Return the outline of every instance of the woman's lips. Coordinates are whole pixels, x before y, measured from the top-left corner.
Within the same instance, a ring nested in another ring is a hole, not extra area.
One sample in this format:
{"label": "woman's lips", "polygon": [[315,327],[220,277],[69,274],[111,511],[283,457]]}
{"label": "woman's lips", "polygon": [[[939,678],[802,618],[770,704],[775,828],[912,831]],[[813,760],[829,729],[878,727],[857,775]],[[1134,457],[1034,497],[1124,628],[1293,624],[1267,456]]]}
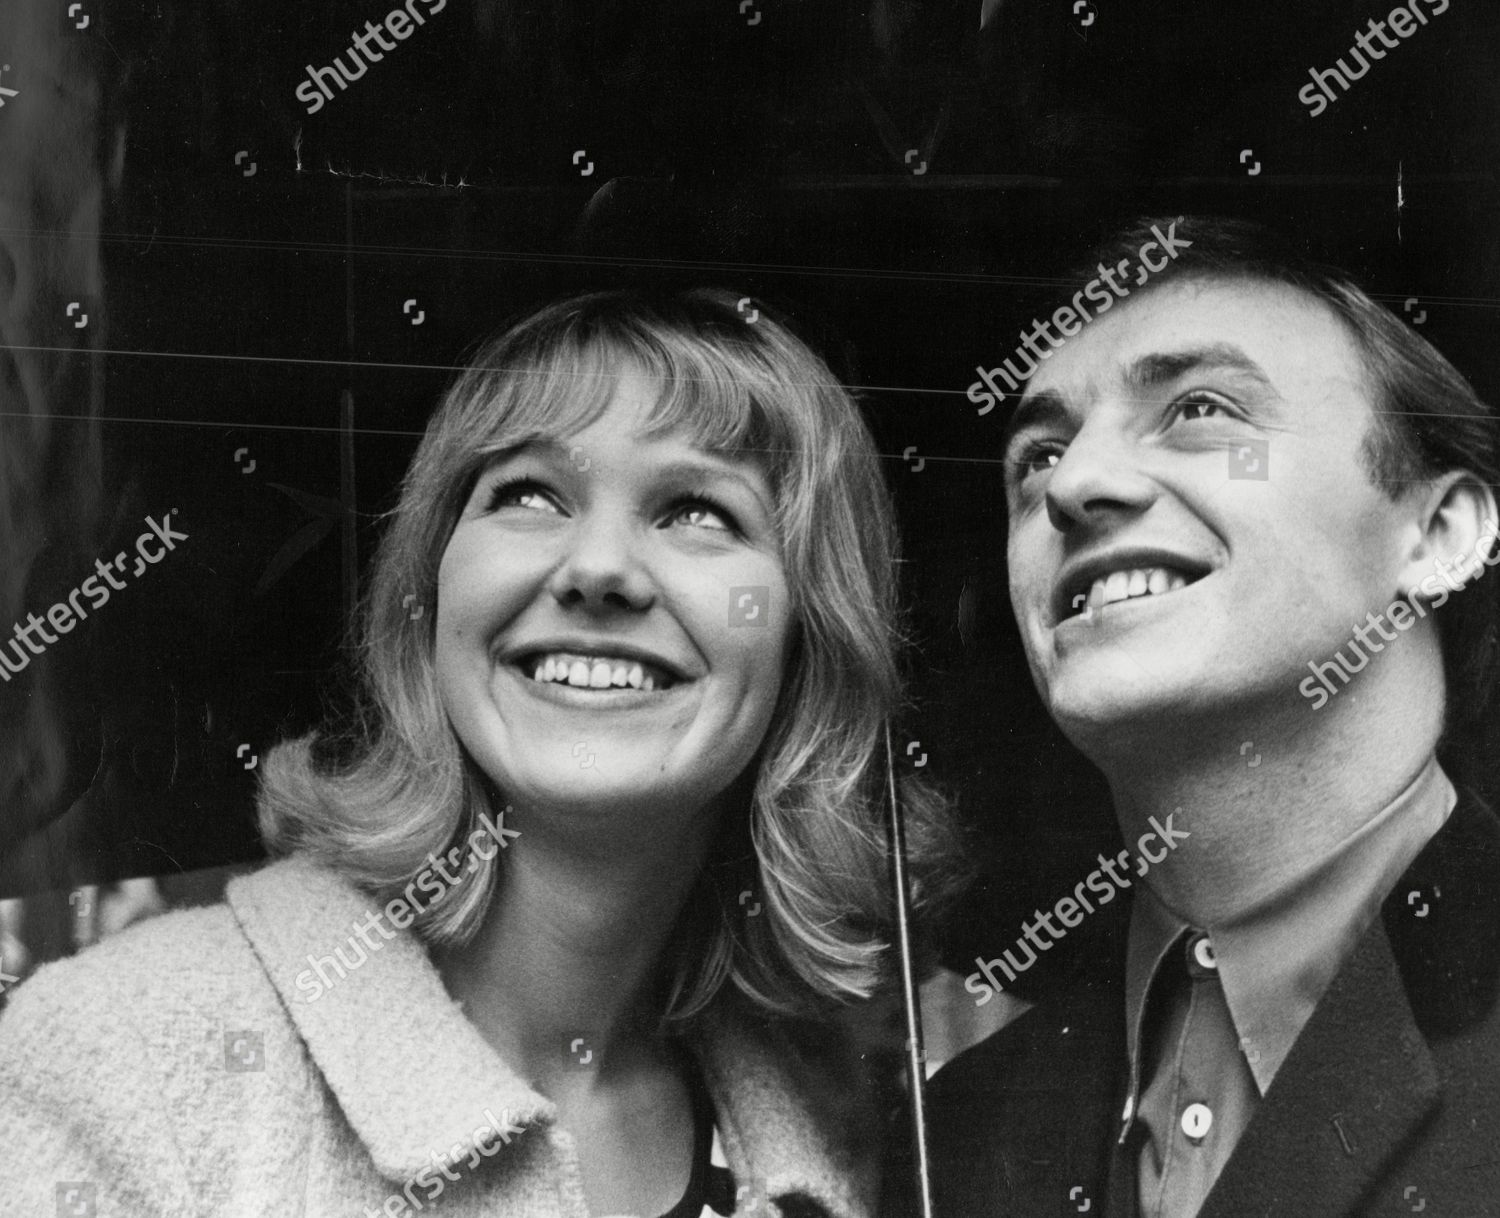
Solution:
{"label": "woman's lips", "polygon": [[648,662],[620,656],[563,652],[547,652],[524,657],[519,663],[522,672],[538,683],[565,685],[577,689],[629,689],[649,691],[669,689],[677,683],[664,669]]}

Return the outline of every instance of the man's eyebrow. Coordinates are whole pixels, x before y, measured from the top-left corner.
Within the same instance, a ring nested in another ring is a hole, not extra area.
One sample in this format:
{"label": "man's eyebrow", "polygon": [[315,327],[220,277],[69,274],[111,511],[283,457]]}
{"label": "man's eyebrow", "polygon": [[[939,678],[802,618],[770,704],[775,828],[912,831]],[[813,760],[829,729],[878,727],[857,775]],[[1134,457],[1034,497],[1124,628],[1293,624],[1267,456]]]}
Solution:
{"label": "man's eyebrow", "polygon": [[[1233,371],[1253,380],[1269,391],[1274,391],[1274,386],[1264,370],[1239,347],[1231,343],[1222,342],[1199,345],[1179,351],[1147,354],[1135,359],[1127,370],[1125,379],[1132,392],[1143,397],[1190,373],[1213,369]],[[1002,451],[1008,448],[1016,435],[1026,429],[1058,424],[1067,417],[1068,412],[1061,394],[1049,389],[1025,396],[1002,432]]]}
{"label": "man's eyebrow", "polygon": [[1264,369],[1233,343],[1222,342],[1201,345],[1175,352],[1157,353],[1141,356],[1132,363],[1126,373],[1126,381],[1134,390],[1144,393],[1159,388],[1190,373],[1210,369],[1232,370],[1258,382],[1267,390],[1275,390]]}
{"label": "man's eyebrow", "polygon": [[1016,435],[1029,428],[1042,427],[1059,423],[1067,418],[1067,409],[1060,394],[1052,390],[1041,390],[1024,398],[1008,422],[1002,434],[1001,452],[1007,451]]}
{"label": "man's eyebrow", "polygon": [[[1127,370],[1125,380],[1133,394],[1144,398],[1152,392],[1190,373],[1213,369],[1236,372],[1254,381],[1268,391],[1275,392],[1275,387],[1263,369],[1240,348],[1232,343],[1223,342],[1205,344],[1174,352],[1154,353],[1142,356],[1133,361]],[[1058,425],[1067,419],[1068,411],[1062,396],[1055,390],[1047,389],[1025,396],[1002,432],[1002,452],[1007,451],[1016,435],[1025,430]]]}

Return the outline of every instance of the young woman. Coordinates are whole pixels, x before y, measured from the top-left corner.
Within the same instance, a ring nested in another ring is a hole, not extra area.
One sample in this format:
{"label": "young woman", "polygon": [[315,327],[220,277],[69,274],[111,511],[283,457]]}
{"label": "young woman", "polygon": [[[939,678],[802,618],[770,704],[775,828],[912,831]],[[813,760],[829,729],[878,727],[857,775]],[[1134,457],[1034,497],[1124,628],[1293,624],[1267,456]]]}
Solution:
{"label": "young woman", "polygon": [[[866,1214],[873,1200],[873,1161],[836,1072],[784,1030],[876,991],[890,968],[880,729],[899,702],[894,526],[875,451],[852,400],[813,353],[765,313],[749,324],[728,293],[696,291],[660,298],[609,292],[556,303],[484,345],[446,395],[415,455],[376,559],[359,627],[363,701],[349,726],[284,744],[262,763],[261,828],[279,862],[231,884],[225,906],[166,916],[35,976],[0,1022],[0,1185],[41,1205],[69,1187],[104,1214],[407,1214],[439,1201],[445,1214],[589,1215]],[[941,804],[915,782],[904,791],[919,907],[938,894],[925,877],[951,845]]]}

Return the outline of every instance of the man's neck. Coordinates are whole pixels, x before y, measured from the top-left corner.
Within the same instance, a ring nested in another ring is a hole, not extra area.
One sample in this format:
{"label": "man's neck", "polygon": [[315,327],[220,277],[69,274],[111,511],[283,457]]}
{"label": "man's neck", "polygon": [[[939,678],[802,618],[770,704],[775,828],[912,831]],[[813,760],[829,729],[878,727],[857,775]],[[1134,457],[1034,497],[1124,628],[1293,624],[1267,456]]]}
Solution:
{"label": "man's neck", "polygon": [[[1315,866],[1381,811],[1412,781],[1433,754],[1442,726],[1443,684],[1440,673],[1425,680],[1417,675],[1393,698],[1372,687],[1316,711],[1303,707],[1215,724],[1201,717],[1103,760],[1126,846],[1133,852],[1152,824],[1175,812],[1175,828],[1189,835],[1145,871],[1145,881],[1166,906],[1196,926],[1217,925],[1250,907]],[[1144,848],[1156,855],[1162,848],[1150,840]]]}

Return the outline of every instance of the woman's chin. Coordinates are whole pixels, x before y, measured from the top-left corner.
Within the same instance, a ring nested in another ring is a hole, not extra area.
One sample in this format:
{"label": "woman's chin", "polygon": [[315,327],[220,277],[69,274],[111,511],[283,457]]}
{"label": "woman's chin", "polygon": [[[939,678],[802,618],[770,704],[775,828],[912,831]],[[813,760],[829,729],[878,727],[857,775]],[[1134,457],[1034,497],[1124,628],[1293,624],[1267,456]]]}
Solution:
{"label": "woman's chin", "polygon": [[597,814],[604,811],[639,809],[647,811],[690,809],[708,803],[716,786],[700,777],[671,773],[663,762],[654,762],[639,752],[622,758],[586,748],[579,750],[555,747],[530,753],[527,765],[490,771],[490,776],[507,804],[534,814],[547,810]]}

